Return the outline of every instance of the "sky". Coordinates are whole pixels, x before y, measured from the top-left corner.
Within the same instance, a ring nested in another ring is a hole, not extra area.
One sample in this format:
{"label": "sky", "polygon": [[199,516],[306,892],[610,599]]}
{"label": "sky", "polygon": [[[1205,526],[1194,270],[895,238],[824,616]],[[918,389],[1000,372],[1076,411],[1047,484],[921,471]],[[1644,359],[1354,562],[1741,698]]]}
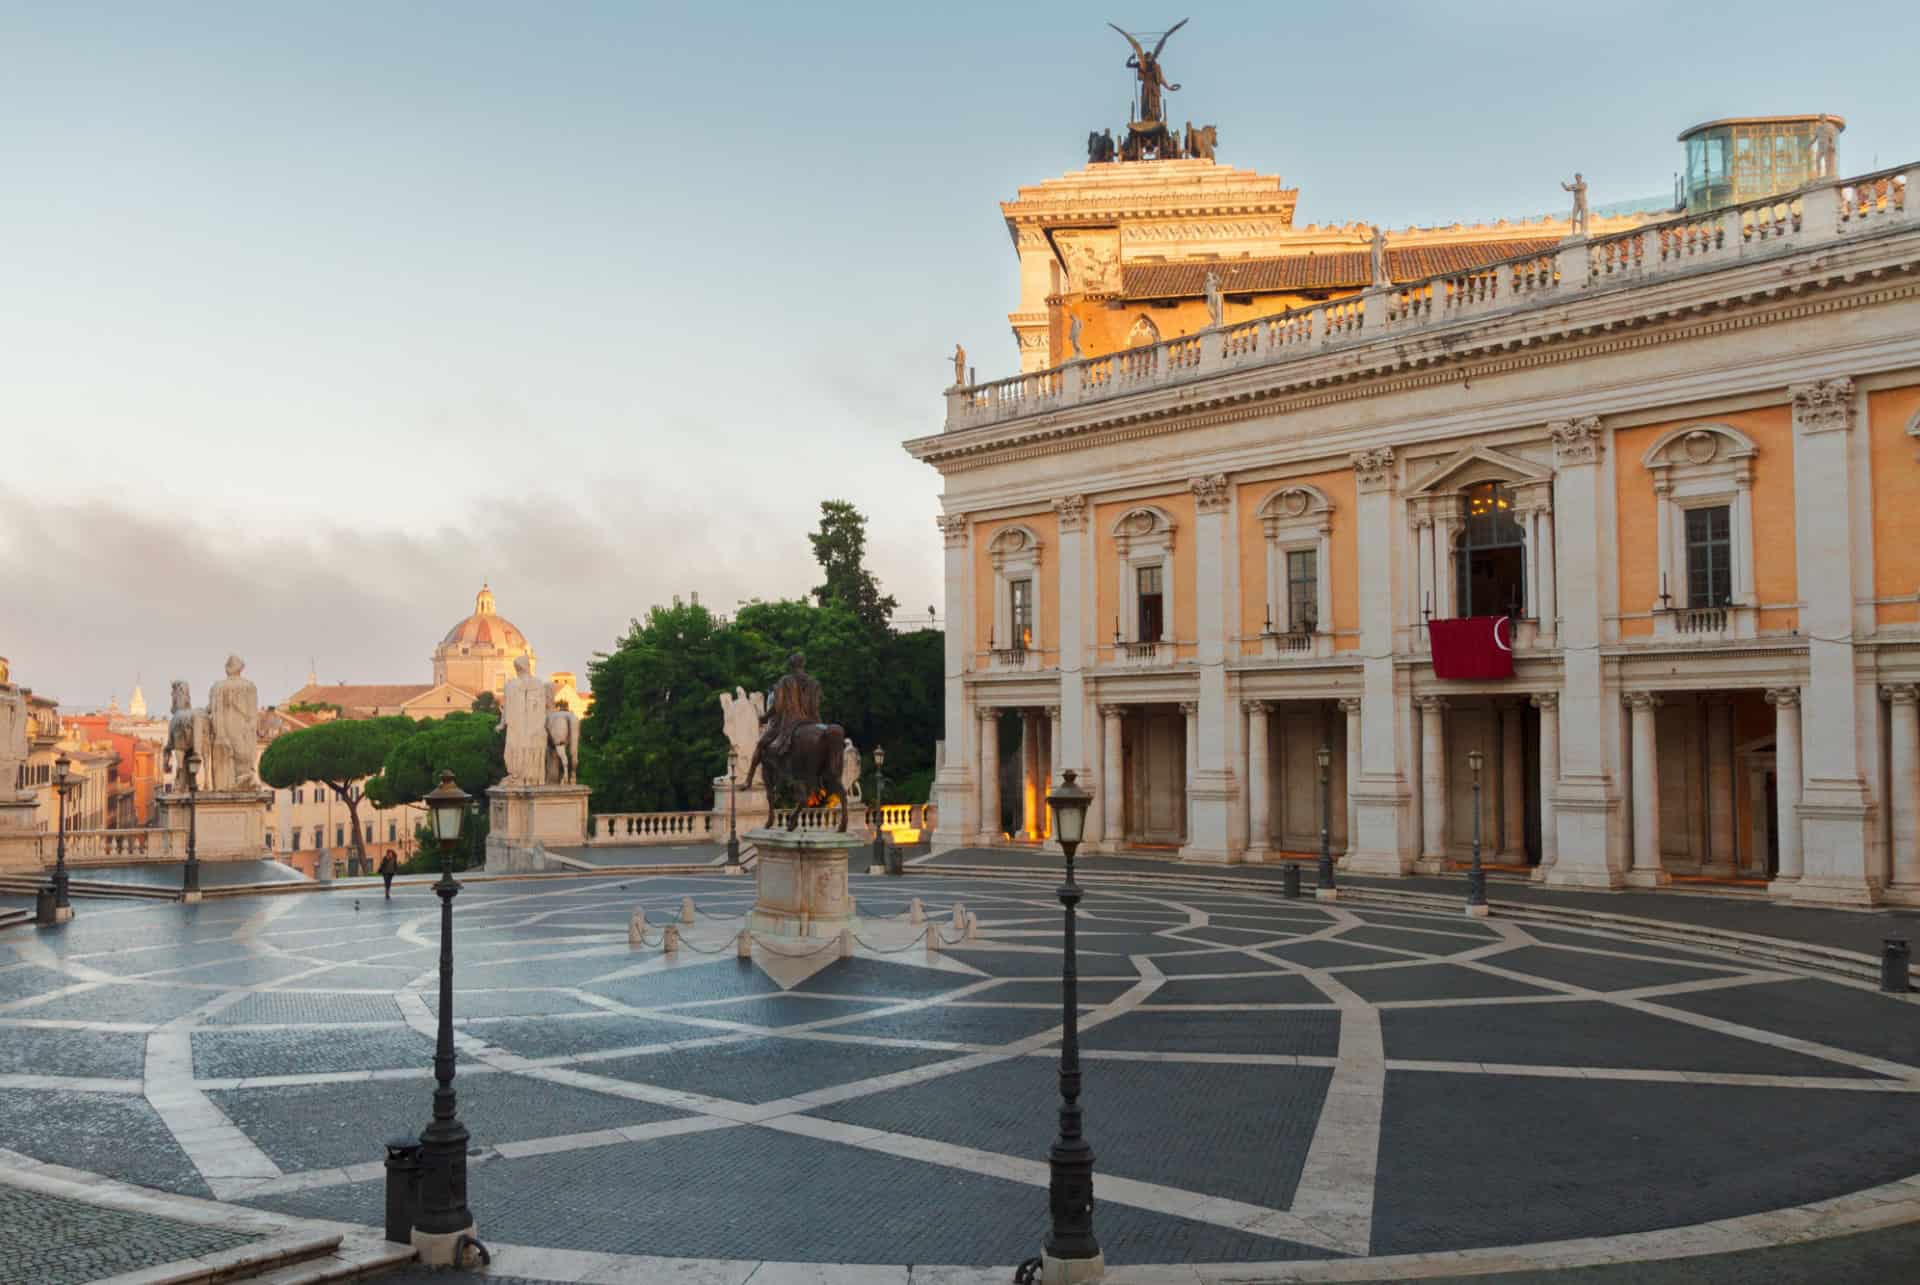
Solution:
{"label": "sky", "polygon": [[1843,173],[1920,158],[1910,62],[1920,24],[1911,4],[1861,3],[1818,15],[1803,5],[1624,3],[1592,8],[1479,4],[1190,4],[1162,10],[1021,3],[660,6],[634,3],[1,1],[0,283],[0,647],[20,681],[76,710],[188,678],[197,701],[236,651],[271,702],[305,681],[427,682],[432,648],[487,581],[549,670],[584,670],[654,604],[697,591],[708,605],[804,594],[818,579],[806,538],[824,498],[849,499],[869,517],[869,563],[906,613],[940,602],[939,475],[906,457],[900,442],[939,430],[953,343],[964,342],[983,380],[1014,372],[1015,261],[996,202],[1083,163],[1086,132],[1124,120],[1133,81],[1109,19],[1138,32],[1192,19],[1167,45],[1171,118],[1219,125],[1219,160],[1277,175],[1301,191],[1296,221],[1430,224],[1561,211],[1560,180],[1581,169],[1596,205],[1671,191],[1682,127],[1728,114],[1828,111],[1844,115]]}

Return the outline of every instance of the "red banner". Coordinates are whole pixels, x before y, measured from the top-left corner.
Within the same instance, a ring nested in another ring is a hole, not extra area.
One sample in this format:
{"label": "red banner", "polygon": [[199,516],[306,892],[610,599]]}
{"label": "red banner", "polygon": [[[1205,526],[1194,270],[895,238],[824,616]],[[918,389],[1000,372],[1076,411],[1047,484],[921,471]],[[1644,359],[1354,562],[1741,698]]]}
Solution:
{"label": "red banner", "polygon": [[1435,677],[1442,679],[1474,679],[1507,678],[1513,676],[1513,662],[1510,618],[1506,616],[1476,616],[1456,619],[1433,619],[1428,622]]}

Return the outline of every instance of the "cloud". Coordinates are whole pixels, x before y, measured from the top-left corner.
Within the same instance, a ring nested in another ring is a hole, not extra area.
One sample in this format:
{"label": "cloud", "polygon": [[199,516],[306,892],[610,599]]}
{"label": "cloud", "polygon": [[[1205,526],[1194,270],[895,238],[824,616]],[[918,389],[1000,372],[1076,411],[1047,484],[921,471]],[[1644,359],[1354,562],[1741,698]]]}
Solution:
{"label": "cloud", "polygon": [[[741,598],[803,595],[818,577],[805,536],[816,518],[813,501],[754,502],[624,478],[587,485],[587,499],[469,497],[457,523],[377,526],[291,518],[269,522],[218,509],[188,520],[119,499],[67,501],[0,486],[0,653],[12,658],[15,679],[76,709],[127,696],[138,675],[152,706],[163,701],[167,680],[185,677],[198,701],[230,651],[243,655],[265,701],[278,701],[302,684],[312,663],[322,681],[427,682],[433,645],[468,612],[482,580],[492,583],[501,613],[522,629],[538,653],[541,671],[585,670],[593,652],[607,650],[649,606],[692,591],[721,613]],[[936,596],[937,585],[910,591],[910,598]]]}

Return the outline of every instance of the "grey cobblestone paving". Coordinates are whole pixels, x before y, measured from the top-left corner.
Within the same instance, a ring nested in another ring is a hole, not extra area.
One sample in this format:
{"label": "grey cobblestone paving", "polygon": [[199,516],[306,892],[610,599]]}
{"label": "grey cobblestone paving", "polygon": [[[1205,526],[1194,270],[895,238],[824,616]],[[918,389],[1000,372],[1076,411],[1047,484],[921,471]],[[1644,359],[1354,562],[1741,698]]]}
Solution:
{"label": "grey cobblestone paving", "polygon": [[1364,999],[1373,1003],[1424,999],[1497,998],[1517,996],[1539,996],[1553,993],[1543,988],[1451,964],[1424,964],[1405,967],[1350,971],[1340,974],[1341,982]]}
{"label": "grey cobblestone paving", "polygon": [[[476,992],[456,991],[453,1006],[457,1021],[491,1018],[597,1012],[594,1006],[556,991],[490,991]],[[439,1000],[437,990],[430,989],[421,996],[429,1012],[439,1015]]]}
{"label": "grey cobblestone paving", "polygon": [[74,984],[74,979],[56,971],[29,964],[13,964],[0,969],[0,1005],[31,997],[50,993]]}
{"label": "grey cobblestone paving", "polygon": [[1050,1010],[926,1008],[842,1024],[833,1028],[836,1034],[894,1039],[934,1040],[960,1043],[1001,1044],[1028,1037],[1060,1024],[1061,1014]]}
{"label": "grey cobblestone paving", "polygon": [[774,993],[781,988],[750,963],[732,961],[691,969],[685,968],[589,984],[584,989],[629,1005],[645,1007],[726,997]]}
{"label": "grey cobblestone paving", "polygon": [[1330,1010],[1207,1012],[1164,1011],[1144,1007],[1081,1033],[1084,1048],[1107,1050],[1157,1051],[1177,1049],[1203,1053],[1248,1054],[1290,1054],[1331,1058],[1338,1049],[1339,1015]]}
{"label": "grey cobblestone paving", "polygon": [[121,1180],[186,1195],[207,1196],[210,1190],[153,1107],[142,1098],[44,1089],[8,1088],[0,1091],[0,1146],[44,1161],[111,1175]]}
{"label": "grey cobblestone paving", "polygon": [[219,996],[221,992],[214,988],[149,985],[108,985],[70,995],[63,996],[16,1011],[13,1016],[24,1019],[160,1024],[189,1013]]}
{"label": "grey cobblestone paving", "polygon": [[1528,947],[1490,957],[1487,962],[1515,971],[1596,990],[1620,990],[1698,980],[1727,975],[1727,969],[1598,956],[1541,947]]}
{"label": "grey cobblestone paving", "polygon": [[139,1034],[25,1028],[8,1031],[0,1042],[0,1073],[87,1077],[138,1078],[145,1061],[145,1039]]}
{"label": "grey cobblestone paving", "polygon": [[728,1003],[677,1007],[668,1011],[677,1015],[710,1019],[775,1028],[853,1016],[884,1006],[886,1001],[876,998],[835,997],[831,999],[811,998],[808,992],[797,996],[789,994],[761,996]]}
{"label": "grey cobblestone paving", "polygon": [[139,1213],[129,1212],[0,1184],[0,1281],[8,1285],[77,1285],[206,1254],[237,1248],[255,1242],[259,1237]]}
{"label": "grey cobblestone paving", "polygon": [[725,1032],[683,1023],[614,1014],[601,1015],[548,1023],[497,1023],[475,1028],[475,1032],[491,1044],[529,1058],[550,1058],[634,1046],[660,1044],[711,1037]]}
{"label": "grey cobblestone paving", "polygon": [[1387,947],[1393,950],[1412,951],[1430,955],[1452,955],[1484,947],[1487,943],[1484,939],[1452,938],[1433,933],[1422,933],[1381,926],[1370,926],[1343,931],[1336,940],[1362,945]]}
{"label": "grey cobblestone paving", "polygon": [[[1325,994],[1304,977],[1287,974],[1268,974],[1249,977],[1200,979],[1174,977],[1163,983],[1145,1002],[1146,1007],[1182,1004],[1326,1004],[1331,1002]],[[1082,986],[1083,998],[1088,998]]]}
{"label": "grey cobblestone paving", "polygon": [[239,1002],[207,1019],[209,1025],[241,1025],[287,1023],[324,1023],[398,1021],[403,1018],[398,1004],[390,994],[359,995],[288,992],[259,992],[247,996]]}
{"label": "grey cobblestone paving", "polygon": [[1800,1038],[1910,1065],[1920,1063],[1920,1024],[1914,1007],[1882,995],[1821,980],[1796,980],[1657,998],[1653,1003],[1744,1025],[1778,1031]]}
{"label": "grey cobblestone paving", "polygon": [[406,1029],[354,1029],[259,1032],[203,1030],[192,1033],[194,1074],[207,1079],[308,1074],[320,1071],[356,1071],[424,1066],[431,1059],[432,1045],[424,1036]]}
{"label": "grey cobblestone paving", "polygon": [[870,1077],[883,1075],[955,1057],[951,1052],[861,1046],[853,1044],[767,1038],[592,1063],[593,1073],[669,1088],[714,1094],[740,1101],[760,1103]]}

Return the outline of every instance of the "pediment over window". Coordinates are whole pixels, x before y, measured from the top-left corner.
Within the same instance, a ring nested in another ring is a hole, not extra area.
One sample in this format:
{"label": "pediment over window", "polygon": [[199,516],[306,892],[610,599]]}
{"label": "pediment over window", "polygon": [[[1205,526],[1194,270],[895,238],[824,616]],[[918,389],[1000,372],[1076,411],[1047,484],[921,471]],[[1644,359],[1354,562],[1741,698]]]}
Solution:
{"label": "pediment over window", "polygon": [[1175,521],[1165,510],[1153,505],[1140,505],[1127,510],[1116,520],[1111,529],[1114,536],[1122,541],[1158,536],[1170,538],[1175,529]]}
{"label": "pediment over window", "polygon": [[1727,425],[1712,423],[1686,426],[1663,434],[1643,455],[1643,466],[1650,469],[1693,466],[1726,465],[1751,458],[1758,452],[1754,442],[1742,432]]}
{"label": "pediment over window", "polygon": [[1037,562],[1043,543],[1032,529],[1020,523],[1000,528],[988,542],[988,550],[996,565],[1001,564],[1011,558]]}
{"label": "pediment over window", "polygon": [[1318,488],[1309,484],[1297,483],[1281,486],[1263,500],[1257,510],[1257,516],[1270,523],[1277,522],[1304,521],[1315,518],[1323,518],[1331,512],[1333,506],[1329,497]]}
{"label": "pediment over window", "polygon": [[1442,495],[1462,491],[1477,483],[1492,481],[1516,487],[1531,483],[1548,483],[1553,479],[1551,470],[1520,457],[1485,446],[1475,446],[1464,449],[1442,462],[1408,492],[1409,497]]}

